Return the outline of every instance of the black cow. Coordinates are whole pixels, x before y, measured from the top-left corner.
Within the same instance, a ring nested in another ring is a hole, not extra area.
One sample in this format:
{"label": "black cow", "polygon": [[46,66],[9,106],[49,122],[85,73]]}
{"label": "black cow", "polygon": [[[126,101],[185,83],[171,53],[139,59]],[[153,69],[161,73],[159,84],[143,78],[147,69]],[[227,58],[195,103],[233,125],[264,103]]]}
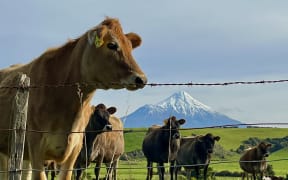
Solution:
{"label": "black cow", "polygon": [[[153,173],[153,162],[158,163],[158,171],[160,180],[164,180],[164,170],[165,172],[164,164],[172,161],[176,159],[177,152],[180,146],[180,134],[179,129],[180,125],[185,123],[185,119],[176,120],[176,117],[173,116],[163,121],[165,122],[163,126],[152,126],[147,133],[144,139],[142,146],[142,150],[144,154],[147,159],[147,175],[146,179],[151,180]],[[173,172],[173,169],[170,169],[171,176]],[[173,176],[170,177],[173,178]]]}
{"label": "black cow", "polygon": [[[192,169],[195,169],[196,173],[196,178],[199,179],[200,172],[200,168],[204,168],[204,180],[208,179],[207,178],[207,171],[210,161],[211,157],[211,153],[213,153],[214,146],[215,142],[220,140],[220,136],[214,136],[210,133],[209,133],[204,136],[187,137],[181,138],[180,144],[180,148],[177,155],[176,162],[175,175],[175,179],[177,180],[177,173],[181,168],[182,165],[186,171],[186,176],[188,180],[192,179],[191,178],[191,173]],[[175,164],[171,164],[172,167]]]}
{"label": "black cow", "polygon": [[92,151],[93,149],[93,142],[96,136],[101,133],[106,131],[110,131],[112,130],[112,126],[109,121],[110,115],[110,114],[114,114],[116,112],[116,108],[115,107],[111,107],[107,109],[105,105],[104,104],[100,104],[96,106],[94,111],[90,117],[90,119],[87,126],[85,130],[85,135],[83,141],[83,146],[78,156],[75,165],[74,163],[74,167],[76,170],[76,177],[74,177],[78,180],[80,179],[82,173],[82,169],[88,167],[89,163],[90,165]]}

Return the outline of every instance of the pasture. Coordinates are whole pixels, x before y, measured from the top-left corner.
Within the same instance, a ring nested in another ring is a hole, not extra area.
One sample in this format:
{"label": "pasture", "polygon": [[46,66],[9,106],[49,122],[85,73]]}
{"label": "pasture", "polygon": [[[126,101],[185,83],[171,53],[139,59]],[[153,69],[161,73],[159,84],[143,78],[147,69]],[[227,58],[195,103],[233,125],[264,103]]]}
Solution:
{"label": "pasture", "polygon": [[[204,134],[208,132],[221,137],[221,141],[217,142],[220,146],[222,146],[225,152],[231,152],[226,155],[222,158],[212,156],[212,161],[210,166],[215,174],[216,180],[229,179],[241,179],[239,178],[225,177],[217,175],[217,172],[225,171],[236,172],[241,172],[238,161],[241,156],[234,151],[241,145],[243,141],[251,137],[258,137],[259,139],[274,138],[280,138],[284,137],[288,135],[288,128],[212,128],[210,129],[203,129],[181,130],[182,136],[187,136],[193,134]],[[133,179],[138,180],[145,179],[146,175],[146,162],[145,158],[141,157],[134,157],[130,156],[125,160],[121,160],[119,165],[118,176],[120,180]],[[287,164],[288,158],[288,148],[284,148],[271,154],[267,159],[269,160],[268,164],[272,165],[274,171],[277,176],[281,176],[285,177],[288,173]],[[142,142],[145,134],[146,129],[142,128],[138,128],[134,129],[130,129],[131,131],[125,134],[125,152],[141,151]],[[86,172],[87,174],[87,180],[90,177],[94,177],[93,172],[94,164],[92,164]],[[104,176],[105,171],[103,168],[101,171],[101,176]],[[154,179],[158,179],[155,174]],[[168,172],[168,168],[166,168],[166,172]],[[179,179],[186,179],[184,177]],[[156,170],[154,167],[154,173]]]}

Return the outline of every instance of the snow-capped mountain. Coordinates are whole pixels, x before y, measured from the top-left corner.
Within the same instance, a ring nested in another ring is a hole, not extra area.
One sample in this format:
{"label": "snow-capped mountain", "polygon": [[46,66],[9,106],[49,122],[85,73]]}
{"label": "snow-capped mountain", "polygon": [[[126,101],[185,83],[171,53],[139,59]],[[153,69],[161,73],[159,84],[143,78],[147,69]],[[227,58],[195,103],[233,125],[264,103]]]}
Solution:
{"label": "snow-capped mountain", "polygon": [[199,101],[195,99],[185,91],[182,91],[175,93],[166,99],[156,104],[152,105],[145,105],[139,108],[132,113],[122,118],[125,122],[124,127],[149,127],[154,124],[162,124],[164,119],[166,119],[171,116],[176,116],[177,119],[183,118],[187,121],[182,127],[190,127],[188,128],[201,127],[214,126],[232,124],[240,124],[241,122],[228,117],[211,109],[210,107],[205,105]]}

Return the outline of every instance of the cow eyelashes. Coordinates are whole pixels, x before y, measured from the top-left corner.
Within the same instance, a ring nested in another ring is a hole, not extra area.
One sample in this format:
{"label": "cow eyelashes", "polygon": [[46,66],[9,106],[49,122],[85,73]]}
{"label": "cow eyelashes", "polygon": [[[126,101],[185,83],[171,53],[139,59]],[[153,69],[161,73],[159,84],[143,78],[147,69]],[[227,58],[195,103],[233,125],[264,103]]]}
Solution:
{"label": "cow eyelashes", "polygon": [[110,42],[108,43],[107,44],[107,48],[111,49],[112,50],[117,51],[119,48],[118,44],[115,42]]}

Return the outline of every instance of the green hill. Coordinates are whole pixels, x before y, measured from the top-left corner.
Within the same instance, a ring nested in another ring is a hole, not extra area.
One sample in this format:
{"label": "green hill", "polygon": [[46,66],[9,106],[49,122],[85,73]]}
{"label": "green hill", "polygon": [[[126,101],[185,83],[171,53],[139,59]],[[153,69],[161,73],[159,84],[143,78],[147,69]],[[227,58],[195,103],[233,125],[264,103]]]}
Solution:
{"label": "green hill", "polygon": [[[235,151],[242,143],[244,141],[250,138],[251,137],[258,137],[259,139],[274,138],[280,138],[284,137],[288,135],[288,129],[286,128],[211,128],[207,129],[197,129],[181,130],[181,135],[184,136],[188,136],[194,134],[200,135],[201,134],[211,133],[213,134],[221,137],[221,139],[218,143],[222,146],[227,150],[233,150]],[[146,129],[142,128],[137,128],[133,129],[128,129],[132,131],[125,133],[125,151],[128,152],[133,151],[139,149],[141,149],[142,145],[142,142],[146,133]]]}

